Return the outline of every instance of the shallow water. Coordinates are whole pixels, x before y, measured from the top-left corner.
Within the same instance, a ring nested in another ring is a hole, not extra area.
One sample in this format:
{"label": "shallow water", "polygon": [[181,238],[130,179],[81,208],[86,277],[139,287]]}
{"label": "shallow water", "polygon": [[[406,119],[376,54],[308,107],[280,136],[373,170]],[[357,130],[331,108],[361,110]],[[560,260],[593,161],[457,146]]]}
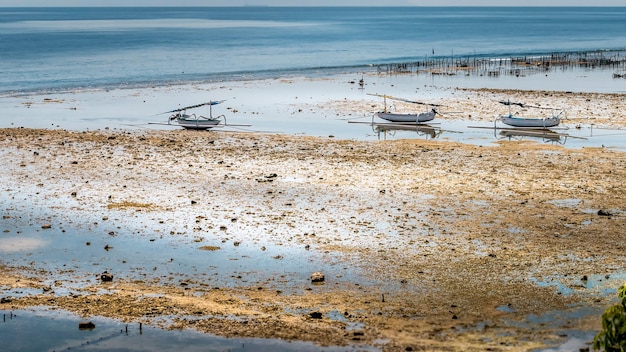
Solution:
{"label": "shallow water", "polygon": [[[178,126],[163,126],[169,115],[161,113],[181,106],[211,99],[226,99],[225,103],[213,107],[213,115],[224,114],[228,125],[240,125],[214,129],[210,133],[224,130],[265,133],[276,133],[360,140],[413,138],[445,140],[477,145],[491,145],[503,140],[528,140],[543,144],[553,144],[576,149],[590,147],[626,150],[626,129],[611,128],[585,123],[571,123],[566,119],[548,134],[528,133],[520,136],[519,131],[500,124],[494,130],[493,118],[503,111],[494,111],[492,117],[481,117],[479,121],[470,121],[463,117],[472,115],[471,110],[432,120],[430,131],[400,130],[377,131],[385,126],[372,126],[372,114],[381,107],[373,105],[370,112],[354,111],[348,103],[334,114],[323,107],[328,101],[370,101],[374,104],[383,104],[378,99],[367,94],[397,92],[426,102],[449,96],[455,87],[529,89],[553,89],[559,91],[612,92],[626,92],[626,79],[613,79],[611,71],[606,69],[586,70],[552,71],[548,76],[537,73],[527,77],[435,76],[420,74],[366,77],[366,90],[348,82],[361,77],[354,74],[315,79],[300,78],[225,83],[219,86],[172,86],[138,89],[123,89],[111,91],[81,91],[57,95],[4,97],[0,99],[0,107],[6,112],[0,118],[0,127],[59,128],[74,130],[120,129],[127,130],[177,130]],[[202,109],[201,114],[209,114]]]}
{"label": "shallow water", "polygon": [[[182,285],[196,289],[257,285],[266,289],[279,288],[284,291],[297,290],[310,286],[310,274],[320,270],[328,277],[332,277],[335,285],[363,282],[357,268],[348,266],[336,257],[324,252],[307,249],[304,244],[300,246],[283,246],[271,241],[266,242],[254,240],[254,234],[242,233],[235,236],[219,229],[207,230],[194,234],[176,235],[169,232],[166,224],[151,223],[149,230],[120,222],[121,229],[116,225],[114,219],[103,221],[99,224],[85,221],[82,225],[55,223],[51,229],[41,229],[39,224],[25,224],[19,219],[6,219],[1,223],[4,233],[0,235],[0,253],[4,261],[14,266],[36,271],[40,269],[49,271],[50,276],[47,282],[58,295],[68,294],[72,289],[98,283],[100,274],[106,271],[121,279],[152,281],[156,279],[162,284]],[[63,287],[54,287],[54,281],[64,281]],[[202,249],[206,246],[213,246],[211,250]],[[37,216],[27,220],[36,222]],[[143,224],[142,220],[134,219],[139,224]]]}
{"label": "shallow water", "polygon": [[[608,148],[617,150],[626,151],[626,129],[610,129],[598,127],[591,125],[569,125],[563,122],[560,127],[544,131],[517,129],[499,125],[495,128],[493,123],[444,120],[430,124],[426,124],[415,128],[403,130],[391,128],[387,131],[383,131],[384,125],[374,126],[369,125],[367,120],[363,120],[364,126],[357,127],[369,139],[391,140],[396,139],[427,139],[460,142],[468,144],[487,146],[503,141],[528,141],[541,144],[558,145],[573,149],[590,148]],[[435,135],[430,131],[424,131],[429,126],[435,133]],[[368,128],[372,131],[365,132]]]}
{"label": "shallow water", "polygon": [[[3,319],[0,323],[0,337],[3,351],[120,351],[172,351],[182,349],[186,351],[353,351],[378,351],[378,349],[366,346],[357,348],[336,346],[324,347],[304,342],[293,342],[274,339],[246,338],[226,338],[205,334],[190,330],[163,330],[136,323],[129,324],[110,319],[99,317],[84,319],[65,311],[48,311],[44,309],[31,310],[0,311]],[[79,322],[90,321],[96,325],[94,329],[79,329]]]}

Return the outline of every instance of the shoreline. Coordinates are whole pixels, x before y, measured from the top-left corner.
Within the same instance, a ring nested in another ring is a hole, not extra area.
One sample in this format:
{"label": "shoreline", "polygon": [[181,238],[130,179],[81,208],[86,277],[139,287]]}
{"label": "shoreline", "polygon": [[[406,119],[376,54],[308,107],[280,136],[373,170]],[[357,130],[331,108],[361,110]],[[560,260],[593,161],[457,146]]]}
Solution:
{"label": "shoreline", "polygon": [[501,56],[482,55],[437,56],[403,62],[393,62],[332,67],[296,68],[288,70],[275,69],[257,72],[251,71],[215,73],[202,79],[190,80],[153,81],[104,84],[100,86],[64,87],[48,90],[42,88],[32,91],[0,91],[0,98],[52,95],[124,90],[144,90],[157,87],[196,86],[228,84],[236,82],[248,82],[272,80],[296,80],[302,77],[310,79],[320,79],[350,75],[406,75],[459,76],[465,76],[474,79],[482,77],[496,78],[501,77],[515,78],[543,75],[557,75],[565,71],[589,72],[606,71],[614,78],[626,78],[626,48],[579,50],[522,54],[518,53]]}
{"label": "shoreline", "polygon": [[[165,111],[210,100],[226,100],[216,109],[215,114],[225,114],[227,123],[251,125],[243,132],[250,131],[318,136],[332,136],[342,139],[363,139],[368,137],[362,130],[346,134],[343,122],[356,119],[371,119],[373,113],[384,108],[384,100],[371,94],[379,94],[396,96],[431,104],[443,105],[436,121],[460,123],[492,122],[497,115],[508,113],[508,109],[497,101],[516,101],[545,108],[564,109],[566,113],[564,124],[573,127],[580,125],[594,125],[620,129],[626,127],[626,118],[623,113],[625,92],[620,91],[622,80],[610,78],[605,70],[587,70],[506,78],[450,76],[441,77],[418,73],[356,73],[313,78],[301,77],[164,86],[147,88],[86,91],[1,98],[0,104],[7,113],[0,120],[0,127],[57,128],[72,130],[122,129],[176,129],[150,124],[156,122],[165,122],[167,118]],[[396,101],[390,103],[391,108],[401,112],[419,112],[428,107]],[[614,92],[594,91],[594,88],[607,87],[612,85]],[[543,111],[520,109],[523,114],[532,115]],[[357,85],[358,79],[363,79],[364,86]],[[330,127],[342,133],[333,133]],[[199,114],[209,113],[203,110]]]}

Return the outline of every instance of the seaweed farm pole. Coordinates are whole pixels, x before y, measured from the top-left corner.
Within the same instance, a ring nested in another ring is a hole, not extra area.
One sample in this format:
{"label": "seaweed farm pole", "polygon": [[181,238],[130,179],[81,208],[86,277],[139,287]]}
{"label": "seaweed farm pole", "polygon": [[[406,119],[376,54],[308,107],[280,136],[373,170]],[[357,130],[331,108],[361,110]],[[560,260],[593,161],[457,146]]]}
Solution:
{"label": "seaweed farm pole", "polygon": [[454,67],[454,52],[452,48],[451,53],[451,61],[450,66],[453,67]]}
{"label": "seaweed farm pole", "polygon": [[473,65],[475,69],[476,67],[476,52],[474,48],[474,53],[473,57],[474,61],[473,59]]}

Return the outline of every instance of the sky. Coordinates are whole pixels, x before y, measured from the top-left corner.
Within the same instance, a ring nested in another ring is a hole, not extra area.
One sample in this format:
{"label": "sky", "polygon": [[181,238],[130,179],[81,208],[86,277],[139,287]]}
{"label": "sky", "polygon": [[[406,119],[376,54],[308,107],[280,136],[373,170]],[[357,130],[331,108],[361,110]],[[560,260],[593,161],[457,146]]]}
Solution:
{"label": "sky", "polygon": [[0,7],[9,6],[21,7],[36,6],[46,7],[57,6],[626,6],[626,0],[525,0],[521,2],[505,2],[501,0],[384,0],[0,0]]}

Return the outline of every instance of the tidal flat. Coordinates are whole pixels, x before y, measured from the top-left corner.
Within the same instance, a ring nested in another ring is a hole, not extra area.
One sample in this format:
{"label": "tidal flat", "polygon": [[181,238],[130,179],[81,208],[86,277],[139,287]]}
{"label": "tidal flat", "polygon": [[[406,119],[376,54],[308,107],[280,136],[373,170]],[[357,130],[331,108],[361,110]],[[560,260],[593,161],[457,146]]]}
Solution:
{"label": "tidal flat", "polygon": [[[615,300],[615,289],[623,283],[623,233],[626,154],[606,148],[571,149],[548,144],[502,141],[486,147],[447,141],[415,139],[365,141],[260,133],[120,130],[72,131],[53,129],[10,128],[1,130],[2,228],[1,310],[41,306],[66,310],[85,318],[105,317],[171,329],[190,329],[226,337],[261,337],[310,342],[323,346],[351,346],[389,350],[423,349],[432,350],[527,350],[549,346],[567,338],[567,331],[592,331],[600,329],[599,314]],[[326,275],[323,284],[310,282],[314,271]],[[106,270],[114,280],[103,282],[99,277]]]}

